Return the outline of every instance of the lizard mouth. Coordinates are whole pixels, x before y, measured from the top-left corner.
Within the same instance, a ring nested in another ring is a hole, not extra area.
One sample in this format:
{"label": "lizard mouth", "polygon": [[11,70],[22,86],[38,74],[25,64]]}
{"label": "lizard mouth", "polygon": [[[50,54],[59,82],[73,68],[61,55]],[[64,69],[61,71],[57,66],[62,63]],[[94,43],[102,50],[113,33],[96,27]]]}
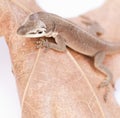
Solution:
{"label": "lizard mouth", "polygon": [[44,28],[40,29],[39,31],[39,29],[35,31],[30,31],[25,34],[24,37],[33,38],[43,37],[46,36],[46,29],[42,29]]}

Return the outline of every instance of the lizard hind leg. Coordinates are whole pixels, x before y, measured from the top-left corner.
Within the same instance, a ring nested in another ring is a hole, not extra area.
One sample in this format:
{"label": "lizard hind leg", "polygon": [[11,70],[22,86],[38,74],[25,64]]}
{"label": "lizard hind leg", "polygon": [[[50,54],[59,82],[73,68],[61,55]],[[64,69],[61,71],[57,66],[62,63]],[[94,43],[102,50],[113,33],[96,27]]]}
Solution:
{"label": "lizard hind leg", "polygon": [[107,94],[109,90],[108,89],[108,85],[111,83],[114,88],[113,80],[111,79],[113,79],[113,75],[112,74],[107,67],[104,66],[103,63],[105,56],[105,52],[99,52],[95,55],[94,60],[94,64],[96,68],[107,76],[107,77],[103,82],[102,81],[98,87],[99,88],[106,87],[106,92],[104,96],[104,98],[105,102],[107,98]]}
{"label": "lizard hind leg", "polygon": [[86,16],[82,15],[83,16],[79,16],[83,19],[81,20],[83,24],[84,23],[87,27],[87,31],[94,35],[95,36],[99,37],[100,36],[104,34],[104,29],[103,28],[98,22],[94,21],[90,18]]}

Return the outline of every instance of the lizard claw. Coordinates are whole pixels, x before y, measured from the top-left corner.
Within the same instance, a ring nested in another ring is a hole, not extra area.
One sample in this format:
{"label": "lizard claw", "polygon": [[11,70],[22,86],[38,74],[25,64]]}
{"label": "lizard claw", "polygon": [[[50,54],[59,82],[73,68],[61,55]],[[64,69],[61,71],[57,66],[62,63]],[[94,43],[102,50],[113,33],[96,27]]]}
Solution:
{"label": "lizard claw", "polygon": [[42,48],[42,42],[40,40],[35,42],[36,46],[36,48]]}
{"label": "lizard claw", "polygon": [[108,94],[110,91],[108,86],[107,85],[105,92],[103,96],[104,101],[107,102]]}
{"label": "lizard claw", "polygon": [[99,89],[105,87],[106,87],[105,90],[105,92],[103,96],[104,101],[106,102],[107,100],[109,89],[108,84],[109,86],[109,82],[106,80],[102,82],[101,82],[98,87]]}
{"label": "lizard claw", "polygon": [[105,80],[99,84],[98,88],[100,88],[107,87],[111,82],[111,84],[114,89],[114,83],[111,79],[111,81],[106,79],[107,80]]}
{"label": "lizard claw", "polygon": [[49,44],[48,40],[42,40],[42,46],[48,48],[49,48]]}
{"label": "lizard claw", "polygon": [[102,88],[109,85],[109,83],[106,79],[105,81],[101,82],[98,87],[98,88]]}
{"label": "lizard claw", "polygon": [[109,87],[110,81],[113,88],[114,88],[114,84],[113,81],[111,81],[107,80],[107,79],[105,80],[99,84],[98,88],[100,88],[107,87],[105,89],[105,93],[103,97],[104,101],[106,102],[107,101],[107,97],[109,92]]}
{"label": "lizard claw", "polygon": [[37,45],[36,48],[42,48],[45,47],[48,51],[49,47],[49,43],[48,40],[41,39],[41,40],[36,42]]}
{"label": "lizard claw", "polygon": [[36,41],[35,40],[35,44],[39,45],[41,42],[40,40]]}

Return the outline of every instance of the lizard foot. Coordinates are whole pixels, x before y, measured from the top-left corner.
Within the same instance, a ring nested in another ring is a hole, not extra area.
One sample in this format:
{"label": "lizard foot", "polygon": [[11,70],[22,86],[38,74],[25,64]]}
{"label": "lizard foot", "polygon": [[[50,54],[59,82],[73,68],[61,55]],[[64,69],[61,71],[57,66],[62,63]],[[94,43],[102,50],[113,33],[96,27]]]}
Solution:
{"label": "lizard foot", "polygon": [[111,80],[107,79],[105,80],[99,84],[98,88],[100,88],[107,87],[111,82],[111,84],[114,89],[114,82]]}
{"label": "lizard foot", "polygon": [[98,87],[99,89],[105,87],[105,92],[103,96],[104,101],[106,102],[107,101],[107,97],[109,92],[109,88],[108,84],[109,86],[109,81],[108,80],[104,80],[104,81],[100,83]]}
{"label": "lizard foot", "polygon": [[111,81],[107,79],[105,80],[99,84],[98,88],[102,88],[105,87],[105,92],[103,96],[104,101],[106,102],[107,101],[107,97],[109,92],[109,86],[110,82],[111,84],[114,89],[114,85],[113,81]]}
{"label": "lizard foot", "polygon": [[98,88],[102,88],[108,86],[110,82],[107,80],[105,80],[99,84]]}
{"label": "lizard foot", "polygon": [[45,47],[47,51],[49,48],[49,44],[48,40],[40,39],[42,40],[37,41],[36,44],[37,44],[36,48],[41,48]]}
{"label": "lizard foot", "polygon": [[109,87],[107,86],[106,86],[104,95],[103,96],[104,101],[107,102],[108,94],[110,91]]}

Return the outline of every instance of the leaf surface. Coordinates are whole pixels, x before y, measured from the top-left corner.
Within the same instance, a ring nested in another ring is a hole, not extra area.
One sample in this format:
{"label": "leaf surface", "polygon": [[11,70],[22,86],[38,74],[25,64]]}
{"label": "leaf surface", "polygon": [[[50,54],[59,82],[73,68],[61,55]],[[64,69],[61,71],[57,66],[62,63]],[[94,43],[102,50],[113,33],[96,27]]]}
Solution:
{"label": "leaf surface", "polygon": [[[26,39],[19,36],[16,33],[17,28],[18,28],[27,16],[29,14],[40,10],[33,0],[29,0],[25,1],[21,0],[1,0],[0,5],[0,26],[2,29],[2,31],[0,27],[0,35],[4,35],[10,51],[13,67],[13,71],[16,78],[21,104],[22,110],[22,118],[50,118],[48,117],[57,118],[118,118],[120,115],[120,108],[115,101],[113,94],[113,90],[114,89],[110,88],[109,98],[106,104],[103,100],[104,89],[98,90],[97,88],[98,84],[106,77],[93,67],[93,60],[87,57],[77,53],[69,49],[64,53],[57,52],[52,50],[45,51],[45,49],[36,49],[35,41],[39,39]],[[120,2],[117,0],[114,2],[109,0],[104,6],[88,13],[86,15],[92,19],[96,20],[98,22],[103,26],[106,31],[102,38],[114,41],[113,39],[119,40],[120,30],[117,26],[119,22],[120,12]],[[120,69],[119,58],[120,58],[119,54],[115,54],[117,55],[107,57],[104,63],[110,68],[113,73],[115,79],[120,76],[118,70],[116,69]],[[75,23],[81,24],[81,17],[77,17],[79,18],[72,19]],[[107,15],[108,17],[104,20],[103,17]],[[115,8],[118,12],[113,12]],[[111,5],[113,6],[111,9]]]}

